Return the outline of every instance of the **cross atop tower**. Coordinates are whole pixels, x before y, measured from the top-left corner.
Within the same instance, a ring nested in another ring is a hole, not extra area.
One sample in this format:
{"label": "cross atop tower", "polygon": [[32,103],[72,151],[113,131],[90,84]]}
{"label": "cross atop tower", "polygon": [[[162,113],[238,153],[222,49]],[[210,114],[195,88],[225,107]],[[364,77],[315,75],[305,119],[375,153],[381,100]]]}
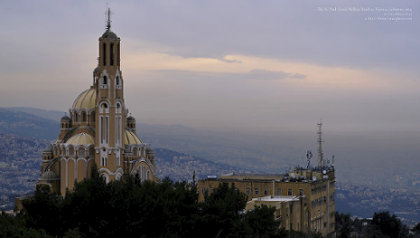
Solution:
{"label": "cross atop tower", "polygon": [[109,7],[106,14],[107,14],[107,22],[106,29],[109,30],[110,30],[111,26],[111,22],[110,18],[111,12]]}

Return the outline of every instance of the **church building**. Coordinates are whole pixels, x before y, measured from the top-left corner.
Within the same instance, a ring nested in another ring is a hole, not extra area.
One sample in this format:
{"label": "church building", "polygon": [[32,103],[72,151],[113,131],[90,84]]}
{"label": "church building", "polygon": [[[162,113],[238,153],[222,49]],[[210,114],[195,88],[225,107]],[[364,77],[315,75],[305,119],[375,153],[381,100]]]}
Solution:
{"label": "church building", "polygon": [[124,81],[120,67],[120,39],[111,29],[110,12],[108,8],[108,17],[106,30],[99,39],[99,51],[98,66],[94,69],[92,77],[93,85],[78,95],[69,111],[69,116],[61,117],[60,128],[60,133],[57,140],[51,144],[50,148],[43,152],[42,161],[41,176],[37,184],[44,184],[49,186],[53,192],[65,195],[67,189],[71,191],[76,183],[90,177],[92,168],[96,164],[100,174],[104,177],[107,182],[120,179],[123,174],[137,175],[142,180],[157,180],[154,156],[153,150],[136,135],[136,119],[129,115],[124,99]]}

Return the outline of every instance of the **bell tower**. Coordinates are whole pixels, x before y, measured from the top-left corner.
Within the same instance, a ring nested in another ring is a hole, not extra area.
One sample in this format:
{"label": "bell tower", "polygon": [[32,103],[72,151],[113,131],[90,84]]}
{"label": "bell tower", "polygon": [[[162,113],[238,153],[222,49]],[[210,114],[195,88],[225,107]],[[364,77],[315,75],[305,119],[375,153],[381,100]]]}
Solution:
{"label": "bell tower", "polygon": [[[125,107],[123,91],[123,80],[120,68],[120,39],[116,34],[111,31],[110,9],[108,7],[107,14],[107,21],[106,30],[99,39],[99,52],[98,65],[94,72],[94,85],[96,92],[96,104],[95,113],[96,117],[95,136],[96,152],[95,161],[98,166],[99,170],[106,170],[110,174],[122,167],[122,163],[121,159],[123,150],[123,134],[125,122],[125,116],[126,112]],[[112,179],[107,177],[107,180]]]}

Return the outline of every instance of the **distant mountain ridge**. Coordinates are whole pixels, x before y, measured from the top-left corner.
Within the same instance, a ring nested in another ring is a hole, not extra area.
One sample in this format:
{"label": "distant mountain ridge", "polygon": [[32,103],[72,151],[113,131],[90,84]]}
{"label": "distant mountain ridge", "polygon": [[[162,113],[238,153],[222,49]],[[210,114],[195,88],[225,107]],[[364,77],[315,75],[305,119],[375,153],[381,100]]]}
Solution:
{"label": "distant mountain ridge", "polygon": [[59,131],[59,122],[54,120],[41,117],[35,115],[31,113],[22,112],[15,109],[4,108],[0,108],[0,133],[21,135],[20,136],[40,139],[53,140],[58,137]]}
{"label": "distant mountain ridge", "polygon": [[[163,178],[167,176],[174,180],[191,180],[195,170],[196,178],[204,178],[209,175],[219,175],[232,172],[284,173],[289,165],[297,165],[305,161],[301,145],[307,143],[299,140],[303,135],[290,135],[286,134],[276,137],[205,131],[182,126],[153,125],[142,123],[137,123],[137,133],[144,141],[151,144],[155,151],[158,177]],[[411,156],[417,151],[408,145],[403,154],[396,150],[390,155],[386,150],[393,146],[385,147],[382,143],[390,139],[395,143],[401,143],[397,136],[384,133],[372,140],[362,136],[354,137],[346,135],[335,140],[328,140],[328,148],[333,144],[344,153],[340,156],[336,167],[337,185],[336,195],[337,199],[336,210],[350,212],[354,215],[364,216],[383,209],[399,214],[408,222],[420,219],[420,204],[417,199],[420,195],[419,185],[418,161],[402,160],[405,158],[419,158]],[[59,119],[63,116],[64,112],[27,108],[0,108],[0,158],[0,181],[19,181],[20,185],[16,185],[27,190],[18,190],[7,186],[12,183],[6,182],[0,188],[0,209],[12,208],[14,199],[17,195],[33,191],[33,182],[39,178],[42,146],[49,144],[45,141],[55,140],[59,133]],[[20,173],[7,169],[15,166],[24,166]],[[353,186],[362,180],[371,184],[360,186]],[[390,156],[398,157],[398,164],[393,164]],[[375,151],[368,156],[360,157],[363,152]],[[315,134],[305,140],[311,141],[315,138]],[[420,140],[413,137],[413,145]],[[344,143],[336,143],[344,138]],[[369,175],[369,180],[361,175]],[[347,158],[343,157],[346,151]]]}

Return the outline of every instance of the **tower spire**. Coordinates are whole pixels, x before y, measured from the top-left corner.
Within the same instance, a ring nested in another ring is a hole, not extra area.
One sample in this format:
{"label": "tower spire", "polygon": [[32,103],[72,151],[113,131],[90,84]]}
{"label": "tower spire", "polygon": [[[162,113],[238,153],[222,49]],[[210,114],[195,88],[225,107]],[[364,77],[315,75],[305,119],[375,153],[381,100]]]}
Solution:
{"label": "tower spire", "polygon": [[110,30],[111,26],[111,22],[110,18],[111,12],[109,7],[108,6],[107,15],[107,24],[106,29],[109,30]]}

